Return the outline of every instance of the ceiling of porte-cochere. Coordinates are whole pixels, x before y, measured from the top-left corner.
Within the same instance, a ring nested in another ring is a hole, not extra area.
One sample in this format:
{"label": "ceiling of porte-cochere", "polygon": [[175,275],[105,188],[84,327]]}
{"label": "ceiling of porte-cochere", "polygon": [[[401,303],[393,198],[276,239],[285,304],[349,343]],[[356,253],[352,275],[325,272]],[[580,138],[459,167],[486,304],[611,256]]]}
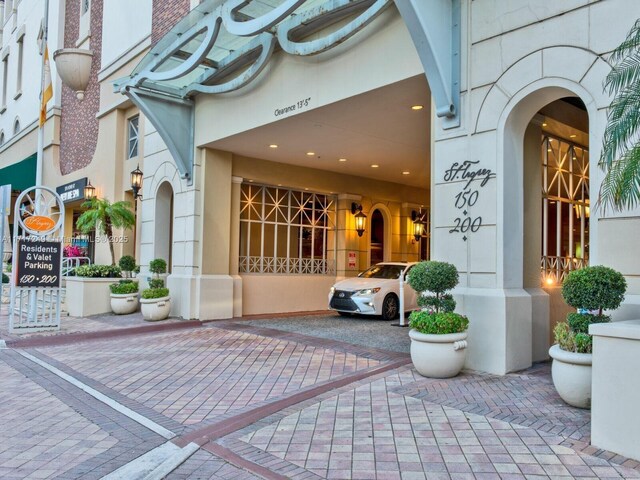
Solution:
{"label": "ceiling of porte-cochere", "polygon": [[[430,183],[430,148],[431,100],[428,85],[423,74],[325,106],[304,112],[245,132],[212,142],[205,146],[244,156],[291,164],[419,187],[428,188]],[[412,110],[413,105],[423,105],[423,110]]]}

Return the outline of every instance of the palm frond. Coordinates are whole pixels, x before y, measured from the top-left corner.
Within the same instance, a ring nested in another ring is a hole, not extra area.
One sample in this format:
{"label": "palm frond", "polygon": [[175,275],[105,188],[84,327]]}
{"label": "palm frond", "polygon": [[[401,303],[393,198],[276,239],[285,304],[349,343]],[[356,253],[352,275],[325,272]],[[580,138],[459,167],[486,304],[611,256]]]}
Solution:
{"label": "palm frond", "polygon": [[637,19],[627,36],[625,40],[615,49],[613,51],[611,55],[611,60],[614,62],[618,62],[628,54],[628,53],[636,51],[640,46],[640,19]]}
{"label": "palm frond", "polygon": [[602,208],[604,212],[608,208],[618,211],[625,208],[630,209],[635,208],[640,202],[640,144],[636,144],[633,148],[629,149],[619,160],[615,161],[607,168],[605,177],[601,185],[597,204],[598,208]]}
{"label": "palm frond", "polygon": [[640,77],[640,52],[635,51],[630,53],[614,66],[605,79],[604,85],[606,90],[611,94],[632,83],[635,83]]}
{"label": "palm frond", "polygon": [[635,82],[627,87],[615,97],[611,104],[608,114],[608,121],[604,135],[604,144],[600,162],[609,166],[629,145],[630,141],[636,138],[638,130],[640,126],[640,117],[638,113],[640,110],[640,78]]}

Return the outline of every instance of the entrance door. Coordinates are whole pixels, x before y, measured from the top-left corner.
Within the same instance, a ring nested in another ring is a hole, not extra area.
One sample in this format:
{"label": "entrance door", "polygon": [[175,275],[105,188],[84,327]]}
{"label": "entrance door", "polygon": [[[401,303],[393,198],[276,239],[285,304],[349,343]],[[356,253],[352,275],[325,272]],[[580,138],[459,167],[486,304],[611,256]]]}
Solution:
{"label": "entrance door", "polygon": [[370,264],[373,265],[384,261],[384,219],[382,213],[377,209],[372,213],[371,224],[371,233],[370,256]]}

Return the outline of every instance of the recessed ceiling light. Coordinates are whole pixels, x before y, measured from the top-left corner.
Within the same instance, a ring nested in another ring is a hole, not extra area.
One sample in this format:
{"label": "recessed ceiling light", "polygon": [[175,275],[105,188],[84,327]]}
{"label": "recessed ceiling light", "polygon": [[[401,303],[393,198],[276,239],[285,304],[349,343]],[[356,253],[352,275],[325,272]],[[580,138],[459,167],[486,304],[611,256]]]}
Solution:
{"label": "recessed ceiling light", "polygon": [[304,190],[307,191],[310,189],[306,187],[305,188]]}
{"label": "recessed ceiling light", "polygon": [[379,168],[379,165],[377,164],[373,164],[372,163],[371,168]]}
{"label": "recessed ceiling light", "polygon": [[254,181],[255,180],[250,180],[252,179],[248,180],[249,183],[253,183]]}
{"label": "recessed ceiling light", "polygon": [[547,149],[548,152],[552,152],[552,149],[550,148]]}
{"label": "recessed ceiling light", "polygon": [[345,162],[348,160],[345,158],[339,158],[339,162]]}
{"label": "recessed ceiling light", "polygon": [[415,111],[422,110],[424,108],[423,105],[414,105],[410,108]]}
{"label": "recessed ceiling light", "polygon": [[270,143],[269,148],[275,149],[278,148],[278,145],[276,144],[271,144]]}
{"label": "recessed ceiling light", "polygon": [[547,127],[547,123],[542,123],[542,127]]}
{"label": "recessed ceiling light", "polygon": [[314,156],[315,154],[315,152],[310,151],[305,154],[308,156]]}
{"label": "recessed ceiling light", "polygon": [[575,138],[578,136],[576,134],[572,134],[571,133],[570,138]]}
{"label": "recessed ceiling light", "polygon": [[408,175],[411,173],[408,171],[403,171],[402,174],[404,175]]}

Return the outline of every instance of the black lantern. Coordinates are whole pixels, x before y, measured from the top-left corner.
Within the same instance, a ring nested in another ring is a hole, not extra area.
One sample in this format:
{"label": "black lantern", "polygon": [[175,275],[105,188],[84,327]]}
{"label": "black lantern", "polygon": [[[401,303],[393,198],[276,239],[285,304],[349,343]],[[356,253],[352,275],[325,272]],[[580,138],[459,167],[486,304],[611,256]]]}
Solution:
{"label": "black lantern", "polygon": [[139,193],[142,187],[143,172],[139,168],[139,164],[130,174],[131,184],[132,192],[133,190],[134,200],[142,197],[143,196]]}
{"label": "black lantern", "polygon": [[351,212],[355,218],[356,231],[359,237],[363,235],[366,225],[366,215],[362,213],[362,206],[352,201]]}
{"label": "black lantern", "polygon": [[86,200],[90,200],[95,197],[95,187],[92,186],[90,181],[88,181],[86,186],[84,188],[84,197]]}
{"label": "black lantern", "polygon": [[411,216],[413,223],[413,235],[416,242],[419,241],[424,231],[424,224],[423,215],[421,211],[417,212],[413,209]]}

